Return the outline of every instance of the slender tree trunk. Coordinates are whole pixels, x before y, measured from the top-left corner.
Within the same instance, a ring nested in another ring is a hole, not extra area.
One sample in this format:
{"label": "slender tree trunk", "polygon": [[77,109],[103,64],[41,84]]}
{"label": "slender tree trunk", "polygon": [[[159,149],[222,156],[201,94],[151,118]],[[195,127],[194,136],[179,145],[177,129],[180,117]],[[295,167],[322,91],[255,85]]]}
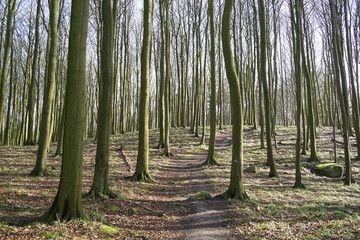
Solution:
{"label": "slender tree trunk", "polygon": [[35,40],[34,45],[33,58],[31,70],[30,85],[28,97],[28,103],[27,108],[29,119],[27,138],[25,145],[33,145],[35,144],[34,137],[34,127],[35,129],[34,122],[34,101],[35,87],[38,65],[37,67],[38,59],[39,37],[39,26],[40,14],[41,2],[42,1],[38,0],[37,5],[35,25]]}
{"label": "slender tree trunk", "polygon": [[165,80],[164,89],[165,111],[165,121],[164,132],[165,142],[164,151],[163,155],[168,157],[173,155],[172,154],[170,148],[170,82],[171,78],[170,59],[170,31],[169,27],[170,21],[169,0],[165,0],[165,10],[166,14],[165,27],[165,59],[166,65]]}
{"label": "slender tree trunk", "polygon": [[139,133],[138,152],[137,159],[136,170],[133,176],[132,175],[132,180],[139,181],[153,182],[148,170],[149,160],[149,106],[150,84],[150,62],[152,34],[152,19],[153,5],[152,0],[144,0],[144,19],[143,40],[141,58],[141,87],[139,117]]}
{"label": "slender tree trunk", "polygon": [[209,26],[210,26],[210,72],[211,85],[210,102],[210,136],[208,152],[207,158],[203,165],[216,165],[218,164],[215,159],[214,154],[215,156],[215,149],[216,127],[216,74],[215,43],[215,37],[214,14],[214,7],[213,0],[208,0],[208,13],[210,22]]}
{"label": "slender tree trunk", "polygon": [[295,178],[295,183],[293,188],[305,188],[302,183],[301,166],[301,122],[302,100],[302,86],[301,81],[302,77],[301,62],[301,53],[300,55],[301,49],[300,40],[301,32],[301,10],[299,0],[295,0],[295,15],[294,12],[293,1],[290,2],[290,12],[292,25],[293,51],[295,71],[296,95],[296,104],[297,102],[296,115],[297,134],[296,143],[296,152],[295,157],[296,155],[295,165],[296,169]]}
{"label": "slender tree trunk", "polygon": [[230,89],[231,105],[231,115],[233,127],[232,132],[232,137],[233,141],[232,146],[232,155],[231,172],[229,188],[226,192],[221,195],[227,198],[233,198],[243,200],[249,198],[245,190],[243,183],[243,112],[240,89],[240,82],[236,73],[233,61],[233,56],[231,47],[230,26],[231,16],[234,0],[227,0],[225,3],[222,24],[222,36],[223,50],[226,72],[228,79]]}
{"label": "slender tree trunk", "polygon": [[271,139],[271,114],[270,110],[271,106],[268,86],[266,76],[266,48],[265,17],[264,0],[259,0],[259,12],[260,34],[260,73],[262,78],[262,82],[264,93],[264,100],[266,125],[266,131],[267,153],[267,163],[270,167],[269,177],[278,177],[275,164]]}
{"label": "slender tree trunk", "polygon": [[110,156],[109,148],[111,125],[111,112],[113,89],[113,44],[114,40],[113,27],[113,2],[110,0],[102,0],[102,18],[103,22],[102,31],[101,58],[100,69],[101,73],[100,86],[101,84],[100,93],[97,123],[97,134],[96,136],[97,144],[95,166],[93,181],[89,194],[90,198],[112,198],[117,196],[110,190],[108,177],[109,169],[109,154]]}
{"label": "slender tree trunk", "polygon": [[13,20],[16,8],[17,2],[17,0],[8,0],[7,11],[7,18],[6,31],[5,35],[4,50],[3,48],[4,53],[2,57],[2,66],[0,78],[0,133],[2,132],[2,128],[4,121],[4,112],[5,102],[6,88],[8,76],[9,57],[12,44],[13,26]]}
{"label": "slender tree trunk", "polygon": [[45,88],[44,99],[41,122],[40,125],[40,131],[39,144],[36,163],[34,168],[30,174],[30,175],[35,176],[43,176],[48,174],[46,164],[47,155],[49,148],[52,132],[52,117],[51,117],[53,106],[52,108],[55,95],[55,82],[56,64],[57,52],[58,32],[59,0],[52,0],[50,6],[50,31],[49,36],[50,40],[49,49],[49,56],[47,64],[47,78],[45,82]]}

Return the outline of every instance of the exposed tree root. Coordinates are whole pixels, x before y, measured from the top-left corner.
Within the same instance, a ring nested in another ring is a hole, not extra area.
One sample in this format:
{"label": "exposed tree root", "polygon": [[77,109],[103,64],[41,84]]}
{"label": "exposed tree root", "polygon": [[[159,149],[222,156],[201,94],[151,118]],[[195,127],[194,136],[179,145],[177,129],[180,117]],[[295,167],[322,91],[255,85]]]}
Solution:
{"label": "exposed tree root", "polygon": [[103,199],[116,198],[119,196],[111,190],[109,189],[111,188],[106,188],[106,190],[102,191],[98,191],[94,189],[91,189],[89,193],[86,194],[86,196],[92,199]]}
{"label": "exposed tree root", "polygon": [[277,173],[272,171],[270,171],[269,176],[271,178],[278,178],[279,177]]}
{"label": "exposed tree root", "polygon": [[306,187],[301,183],[296,182],[292,188],[295,189],[306,189]]}
{"label": "exposed tree root", "polygon": [[79,204],[75,204],[75,206],[71,206],[68,199],[61,199],[57,196],[54,201],[52,205],[40,218],[41,221],[48,222],[57,221],[55,220],[62,221],[68,221],[78,219],[83,219],[85,220],[87,218]]}
{"label": "exposed tree root", "polygon": [[29,176],[37,177],[41,177],[48,176],[49,174],[47,170],[47,168],[43,169],[36,167],[29,173]]}
{"label": "exposed tree root", "polygon": [[130,178],[131,181],[138,181],[142,182],[153,183],[155,182],[151,176],[150,175],[150,174],[144,172],[140,172],[140,173],[135,172],[133,176],[131,177]]}
{"label": "exposed tree root", "polygon": [[210,158],[208,157],[204,163],[201,165],[208,166],[220,166],[220,165],[214,158]]}
{"label": "exposed tree root", "polygon": [[159,149],[164,149],[165,145],[164,143],[159,143],[156,148]]}
{"label": "exposed tree root", "polygon": [[174,155],[169,151],[163,151],[165,152],[161,155],[168,157],[172,157]]}
{"label": "exposed tree root", "polygon": [[244,191],[231,191],[230,189],[217,196],[218,197],[228,199],[234,199],[238,200],[245,201],[250,199],[246,192]]}
{"label": "exposed tree root", "polygon": [[308,162],[321,162],[318,156],[316,155],[314,156],[312,156],[307,159]]}

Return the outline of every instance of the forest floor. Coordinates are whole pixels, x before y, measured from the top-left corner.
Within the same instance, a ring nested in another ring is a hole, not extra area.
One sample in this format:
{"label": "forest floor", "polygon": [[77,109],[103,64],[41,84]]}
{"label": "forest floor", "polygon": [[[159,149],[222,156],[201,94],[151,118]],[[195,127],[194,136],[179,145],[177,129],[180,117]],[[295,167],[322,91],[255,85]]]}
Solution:
{"label": "forest floor", "polygon": [[[278,147],[274,151],[280,178],[267,178],[269,170],[264,164],[266,160],[266,150],[259,148],[259,131],[246,126],[244,133],[244,167],[257,166],[257,173],[245,173],[244,180],[247,193],[250,197],[249,201],[222,200],[217,198],[205,200],[191,200],[192,195],[205,191],[216,197],[228,188],[231,159],[231,128],[227,127],[217,133],[216,158],[222,165],[213,167],[205,167],[200,164],[205,161],[207,154],[207,147],[199,145],[199,138],[193,136],[184,128],[171,129],[171,149],[174,156],[169,158],[162,156],[162,150],[156,149],[158,134],[157,130],[152,130],[150,136],[150,171],[156,183],[131,182],[127,178],[134,172],[136,161],[137,133],[128,133],[112,137],[110,171],[109,176],[112,189],[119,194],[119,198],[94,200],[84,198],[83,203],[88,219],[61,223],[56,221],[49,224],[35,221],[51,204],[56,194],[59,181],[61,158],[52,156],[56,146],[52,144],[48,159],[48,167],[50,175],[43,178],[27,176],[35,164],[37,146],[10,146],[0,147],[0,239],[360,239],[360,187],[358,183],[348,187],[343,185],[342,179],[317,176],[311,172],[305,155],[302,163],[303,182],[307,189],[293,190],[295,169],[294,165],[295,135],[296,128],[277,127]],[[95,140],[87,140],[84,147],[83,192],[89,192],[92,181],[96,145]],[[333,162],[333,145],[331,128],[318,128],[318,154],[323,162]],[[360,161],[353,159],[353,178],[360,183]],[[340,164],[344,164],[340,133],[338,131],[337,144]],[[353,138],[353,156],[357,155]]]}

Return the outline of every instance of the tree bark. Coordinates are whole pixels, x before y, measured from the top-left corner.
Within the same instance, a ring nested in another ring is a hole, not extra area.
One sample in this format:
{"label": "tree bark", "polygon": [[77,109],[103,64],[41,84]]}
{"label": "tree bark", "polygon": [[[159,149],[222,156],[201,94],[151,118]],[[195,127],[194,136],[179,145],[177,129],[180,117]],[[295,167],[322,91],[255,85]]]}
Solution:
{"label": "tree bark", "polygon": [[85,218],[83,210],[81,193],[82,189],[82,174],[83,152],[83,147],[85,124],[85,91],[86,47],[86,42],[88,25],[89,11],[89,0],[73,0],[71,10],[68,61],[67,79],[65,103],[64,145],[60,181],[57,194],[50,208],[43,214],[41,218],[46,221],[53,221],[57,219],[68,221],[72,219]]}

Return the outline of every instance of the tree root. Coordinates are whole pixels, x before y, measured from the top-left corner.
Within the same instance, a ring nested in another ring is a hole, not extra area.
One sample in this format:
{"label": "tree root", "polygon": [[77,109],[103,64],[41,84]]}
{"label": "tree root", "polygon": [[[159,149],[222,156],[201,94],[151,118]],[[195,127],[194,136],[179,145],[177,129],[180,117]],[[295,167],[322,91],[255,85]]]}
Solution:
{"label": "tree root", "polygon": [[246,201],[250,199],[248,195],[244,190],[242,191],[237,191],[233,192],[233,191],[228,190],[223,193],[215,197],[217,197],[217,198],[232,199],[243,201]]}
{"label": "tree root", "polygon": [[70,207],[68,202],[64,198],[61,202],[58,197],[56,197],[51,207],[41,216],[40,215],[40,220],[45,222],[60,221],[68,221],[78,219],[87,219],[87,218],[83,211],[81,207],[77,206],[74,206]]}
{"label": "tree root", "polygon": [[207,158],[206,161],[201,165],[206,166],[220,166],[220,164],[213,158]]}
{"label": "tree root", "polygon": [[95,189],[91,189],[89,193],[85,194],[85,197],[89,197],[91,199],[102,199],[117,198],[118,196],[118,195],[108,188],[106,190],[102,191],[96,191]]}
{"label": "tree root", "polygon": [[311,156],[306,160],[309,162],[321,162],[318,156]]}
{"label": "tree root", "polygon": [[302,183],[298,183],[296,182],[292,188],[295,189],[306,189],[306,188]]}
{"label": "tree root", "polygon": [[49,174],[47,170],[47,168],[43,169],[42,169],[35,167],[29,174],[29,176],[37,177],[41,177],[48,176]]}
{"label": "tree root", "polygon": [[169,151],[163,151],[165,152],[161,155],[167,157],[171,157],[174,155]]}
{"label": "tree root", "polygon": [[269,176],[271,178],[277,178],[280,176],[278,174],[273,172],[274,171],[270,171]]}
{"label": "tree root", "polygon": [[150,174],[142,172],[138,173],[136,171],[132,177],[130,177],[130,178],[131,181],[135,181],[151,183],[155,183],[155,182],[151,176],[150,175]]}

